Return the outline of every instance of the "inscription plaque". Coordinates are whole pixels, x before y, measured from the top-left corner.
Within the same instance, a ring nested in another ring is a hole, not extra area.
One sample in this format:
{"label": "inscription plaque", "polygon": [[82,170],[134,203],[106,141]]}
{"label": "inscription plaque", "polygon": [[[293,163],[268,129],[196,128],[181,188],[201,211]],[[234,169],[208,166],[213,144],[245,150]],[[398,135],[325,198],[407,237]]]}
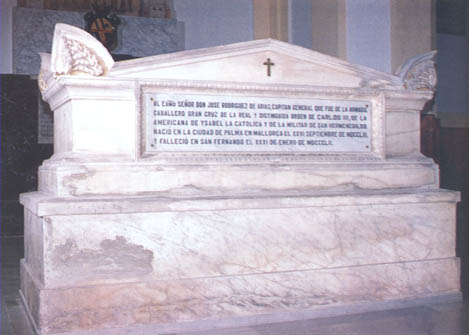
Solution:
{"label": "inscription plaque", "polygon": [[143,96],[145,112],[145,153],[168,151],[200,152],[207,151],[245,151],[284,152],[290,151],[307,152],[371,152],[371,102],[362,100],[334,100],[303,98],[265,97],[247,97],[212,95],[180,94],[163,94],[147,92]]}

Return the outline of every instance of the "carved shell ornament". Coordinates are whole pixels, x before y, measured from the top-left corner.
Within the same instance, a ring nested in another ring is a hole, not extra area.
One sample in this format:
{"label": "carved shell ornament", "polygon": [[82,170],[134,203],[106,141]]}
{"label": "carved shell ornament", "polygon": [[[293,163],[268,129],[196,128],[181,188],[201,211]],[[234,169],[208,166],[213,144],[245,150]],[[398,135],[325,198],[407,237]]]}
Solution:
{"label": "carved shell ornament", "polygon": [[111,69],[114,64],[112,57],[104,46],[91,35],[81,29],[65,24],[57,24],[55,28],[50,66],[50,70],[55,76],[66,75],[75,75],[79,74],[84,75],[99,76],[103,76]]}
{"label": "carved shell ornament", "polygon": [[400,66],[396,72],[397,75],[401,77],[404,88],[412,90],[429,90],[434,91],[437,83],[437,78],[436,65],[434,59],[436,55],[436,51],[432,51],[427,53],[410,58],[407,62]]}
{"label": "carved shell ornament", "polygon": [[51,76],[50,67],[50,61],[51,55],[47,53],[39,53],[39,54],[41,58],[41,66],[40,71],[38,77],[38,85],[41,93],[45,91],[47,88],[47,82],[50,76]]}

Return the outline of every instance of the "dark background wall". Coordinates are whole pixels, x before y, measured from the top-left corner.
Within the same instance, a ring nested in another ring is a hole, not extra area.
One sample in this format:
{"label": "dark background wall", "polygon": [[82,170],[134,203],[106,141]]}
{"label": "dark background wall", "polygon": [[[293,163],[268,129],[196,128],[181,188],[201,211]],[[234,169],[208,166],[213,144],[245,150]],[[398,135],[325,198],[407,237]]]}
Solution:
{"label": "dark background wall", "polygon": [[23,236],[23,209],[19,202],[19,194],[37,190],[37,170],[42,161],[50,157],[53,152],[53,146],[49,144],[38,144],[38,95],[37,80],[31,80],[30,76],[1,74],[0,78],[1,102],[0,108],[1,132],[1,186],[1,236]]}

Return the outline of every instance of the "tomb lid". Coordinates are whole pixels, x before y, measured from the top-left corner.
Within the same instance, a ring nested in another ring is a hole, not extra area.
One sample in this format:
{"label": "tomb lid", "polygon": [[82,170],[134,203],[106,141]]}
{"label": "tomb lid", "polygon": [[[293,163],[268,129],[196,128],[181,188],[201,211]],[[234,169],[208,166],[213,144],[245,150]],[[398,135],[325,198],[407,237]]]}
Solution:
{"label": "tomb lid", "polygon": [[408,61],[396,75],[379,71],[360,65],[350,63],[341,59],[320,53],[312,50],[271,39],[256,40],[215,47],[171,53],[118,62],[114,63],[107,50],[103,47],[90,35],[81,29],[63,24],[57,24],[54,35],[54,44],[50,62],[42,65],[42,70],[58,76],[69,75],[78,75],[101,76],[112,79],[163,80],[248,83],[280,85],[296,85],[326,87],[363,88],[394,90],[418,90],[433,91],[436,83],[436,74],[433,60],[435,51]]}
{"label": "tomb lid", "polygon": [[401,77],[378,71],[364,66],[353,64],[338,58],[330,56],[308,49],[272,39],[263,39],[214,47],[164,54],[116,63],[107,76],[114,77],[157,79],[194,80],[272,84],[308,85],[315,86],[350,87],[350,88],[371,87],[393,89],[403,89]]}

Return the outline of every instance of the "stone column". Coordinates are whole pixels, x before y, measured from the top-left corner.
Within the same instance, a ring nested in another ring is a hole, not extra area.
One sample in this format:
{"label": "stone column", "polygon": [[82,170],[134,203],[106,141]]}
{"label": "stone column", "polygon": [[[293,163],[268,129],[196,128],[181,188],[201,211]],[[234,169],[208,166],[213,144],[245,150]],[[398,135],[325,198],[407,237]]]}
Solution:
{"label": "stone column", "polygon": [[395,0],[390,0],[391,36],[391,67],[393,72],[408,59],[416,55],[425,53],[432,50],[432,1],[424,0],[403,1]]}
{"label": "stone column", "polygon": [[254,39],[272,38],[283,41],[288,41],[288,0],[267,0],[265,1],[253,1],[254,27]]}
{"label": "stone column", "polygon": [[312,49],[324,53],[344,59],[346,59],[346,0],[314,0],[312,8]]}
{"label": "stone column", "polygon": [[433,23],[433,1],[423,0],[409,1],[389,0],[314,0],[312,8],[312,49],[324,53],[390,73],[394,73],[399,65],[415,55],[422,54],[432,50]]}

